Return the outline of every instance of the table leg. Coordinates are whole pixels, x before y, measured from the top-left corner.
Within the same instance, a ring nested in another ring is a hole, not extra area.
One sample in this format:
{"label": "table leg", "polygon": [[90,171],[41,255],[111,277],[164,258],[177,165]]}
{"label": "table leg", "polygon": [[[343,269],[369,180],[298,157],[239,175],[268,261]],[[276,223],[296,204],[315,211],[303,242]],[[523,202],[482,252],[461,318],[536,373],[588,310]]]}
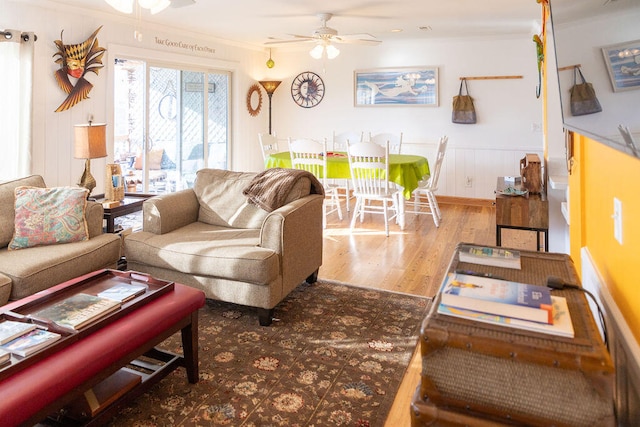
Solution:
{"label": "table leg", "polygon": [[107,233],[114,233],[115,229],[115,218],[111,217],[110,217],[106,219],[106,229]]}
{"label": "table leg", "polygon": [[188,381],[193,384],[197,383],[199,379],[199,368],[198,345],[198,312],[196,311],[191,314],[191,322],[181,330],[181,335],[182,341],[184,362],[187,375]]}
{"label": "table leg", "polygon": [[405,226],[405,201],[404,197],[400,191],[397,195],[398,199],[398,212],[397,214],[398,224],[401,230],[404,230]]}

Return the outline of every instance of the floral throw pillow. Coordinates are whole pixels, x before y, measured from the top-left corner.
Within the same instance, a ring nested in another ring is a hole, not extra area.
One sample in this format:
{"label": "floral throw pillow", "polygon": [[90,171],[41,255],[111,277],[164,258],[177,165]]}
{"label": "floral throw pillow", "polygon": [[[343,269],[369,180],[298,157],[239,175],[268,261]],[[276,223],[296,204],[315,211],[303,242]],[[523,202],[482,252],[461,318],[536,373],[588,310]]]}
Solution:
{"label": "floral throw pillow", "polygon": [[21,186],[15,189],[15,228],[13,237],[7,249],[13,250],[45,245],[82,241],[88,239],[88,230],[85,218],[85,212],[88,193],[87,189],[76,187],[41,188]]}

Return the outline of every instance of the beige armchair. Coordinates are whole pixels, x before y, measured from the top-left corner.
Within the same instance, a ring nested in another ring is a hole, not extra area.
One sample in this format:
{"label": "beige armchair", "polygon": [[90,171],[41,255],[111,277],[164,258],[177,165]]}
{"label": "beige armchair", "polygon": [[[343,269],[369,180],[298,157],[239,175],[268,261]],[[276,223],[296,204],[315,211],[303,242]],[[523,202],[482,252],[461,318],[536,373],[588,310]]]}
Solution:
{"label": "beige armchair", "polygon": [[243,192],[257,174],[211,169],[198,170],[194,188],[153,197],[143,204],[143,231],[133,233],[125,238],[125,255],[129,269],[150,274],[155,277],[188,285],[203,290],[208,298],[225,301],[258,308],[260,325],[271,324],[274,307],[303,281],[315,282],[322,259],[322,208],[324,196],[311,193],[313,187],[308,179],[300,179],[289,192],[283,206],[268,212],[249,202]]}

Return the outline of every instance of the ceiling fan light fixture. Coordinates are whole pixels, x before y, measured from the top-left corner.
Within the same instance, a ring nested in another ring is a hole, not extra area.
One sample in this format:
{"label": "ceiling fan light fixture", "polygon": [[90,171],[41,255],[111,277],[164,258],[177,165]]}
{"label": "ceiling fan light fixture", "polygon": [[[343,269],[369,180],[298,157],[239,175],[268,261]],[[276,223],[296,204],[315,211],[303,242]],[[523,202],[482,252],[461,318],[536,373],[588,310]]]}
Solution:
{"label": "ceiling fan light fixture", "polygon": [[170,6],[171,2],[168,0],[159,0],[154,3],[154,4],[150,9],[151,14],[155,14],[160,12]]}
{"label": "ceiling fan light fixture", "polygon": [[330,44],[327,46],[326,47],[326,52],[328,59],[333,59],[337,57],[340,53],[340,50],[334,46]]}
{"label": "ceiling fan light fixture", "polygon": [[[151,14],[155,14],[160,12],[165,9],[171,4],[170,0],[137,0],[139,6],[146,9],[150,10]],[[108,4],[119,12],[129,14],[133,13],[133,7],[135,0],[105,0]]]}
{"label": "ceiling fan light fixture", "polygon": [[122,13],[129,14],[133,13],[133,6],[134,0],[105,0],[109,5],[118,11]]}
{"label": "ceiling fan light fixture", "polygon": [[317,59],[321,59],[324,52],[324,47],[322,44],[318,44],[313,48],[311,49],[309,53],[312,58]]}

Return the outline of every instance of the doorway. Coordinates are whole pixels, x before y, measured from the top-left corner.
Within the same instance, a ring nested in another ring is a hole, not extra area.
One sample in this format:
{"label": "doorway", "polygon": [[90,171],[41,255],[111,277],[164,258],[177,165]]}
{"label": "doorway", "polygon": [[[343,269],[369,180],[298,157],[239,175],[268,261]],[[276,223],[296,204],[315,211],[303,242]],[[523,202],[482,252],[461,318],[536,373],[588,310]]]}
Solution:
{"label": "doorway", "polygon": [[228,164],[229,130],[229,104],[230,72],[188,69],[136,59],[117,58],[114,67],[114,161],[122,166],[128,192],[138,192],[156,194],[176,191],[193,186],[197,170],[207,167],[226,169]]}

